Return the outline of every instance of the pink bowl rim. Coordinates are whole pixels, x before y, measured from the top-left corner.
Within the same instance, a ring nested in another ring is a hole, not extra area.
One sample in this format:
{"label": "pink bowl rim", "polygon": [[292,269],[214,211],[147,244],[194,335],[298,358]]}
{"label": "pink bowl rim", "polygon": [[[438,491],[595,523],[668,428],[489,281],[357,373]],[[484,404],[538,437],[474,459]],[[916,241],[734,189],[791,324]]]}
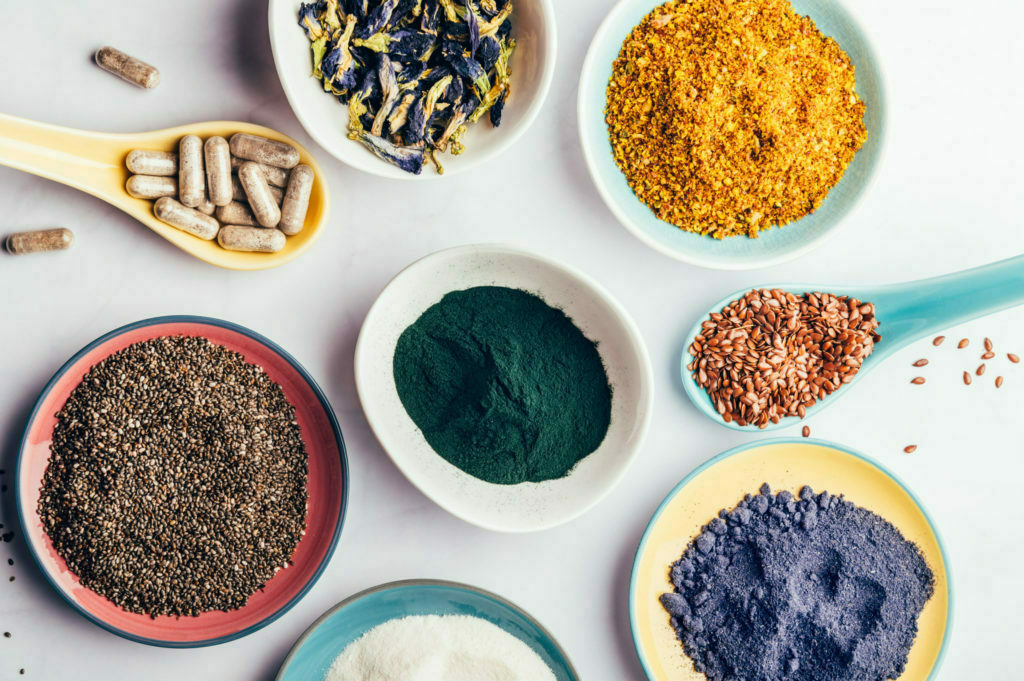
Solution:
{"label": "pink bowl rim", "polygon": [[[28,418],[20,441],[15,469],[15,479],[20,481],[22,464],[28,436],[44,401],[61,377],[85,355],[97,347],[120,335],[150,326],[185,323],[220,327],[246,336],[283,358],[308,385],[316,396],[331,425],[340,456],[342,479],[341,491],[342,497],[337,522],[332,539],[320,563],[305,585],[287,602],[266,618],[237,632],[216,638],[193,641],[170,641],[139,636],[114,626],[89,613],[57,586],[31,542],[26,542],[36,565],[56,592],[82,616],[109,632],[135,642],[166,648],[193,648],[213,646],[239,639],[257,631],[277,620],[298,603],[318,581],[334,554],[342,531],[349,498],[349,475],[347,451],[341,429],[329,400],[315,380],[299,362],[280,346],[257,332],[235,323],[211,317],[187,315],[170,315],[145,319],[127,324],[102,335],[79,350],[57,370],[44,387],[35,402]],[[23,535],[27,536],[27,524],[19,485],[15,485],[15,501],[20,529]]]}

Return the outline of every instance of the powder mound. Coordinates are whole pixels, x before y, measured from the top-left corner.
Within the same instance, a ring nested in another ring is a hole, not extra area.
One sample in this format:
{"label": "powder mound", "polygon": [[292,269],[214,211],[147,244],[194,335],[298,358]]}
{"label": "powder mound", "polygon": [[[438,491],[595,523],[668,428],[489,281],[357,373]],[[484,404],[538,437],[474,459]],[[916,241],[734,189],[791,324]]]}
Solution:
{"label": "powder mound", "polygon": [[917,617],[934,591],[934,577],[917,547],[886,520],[842,498],[804,486],[796,498],[787,490],[774,495],[766,483],[757,495],[747,495],[733,510],[723,510],[706,526],[671,568],[670,577],[676,589],[660,598],[694,668],[712,681],[884,681],[900,677],[917,632]]}
{"label": "powder mound", "polygon": [[798,15],[787,0],[672,0],[651,11],[624,41],[607,90],[606,119],[614,157],[634,192],[660,219],[688,231],[719,238],[740,235],[756,237],[761,230],[795,221],[818,208],[868,137],[863,120],[865,105],[855,93],[855,67],[834,39],[824,36],[809,17]]}
{"label": "powder mound", "polygon": [[550,306],[532,293],[503,287],[479,287],[448,293],[400,335],[393,360],[395,385],[405,409],[436,453],[460,469],[489,483],[506,484],[543,481],[565,477],[577,463],[599,447],[608,429],[611,415],[611,388],[595,343],[587,338],[564,312]]}
{"label": "powder mound", "polygon": [[554,674],[541,658],[526,643],[486,620],[476,617],[457,615],[437,616],[412,616],[390,620],[371,629],[358,639],[348,645],[332,664],[324,681],[555,681]]}

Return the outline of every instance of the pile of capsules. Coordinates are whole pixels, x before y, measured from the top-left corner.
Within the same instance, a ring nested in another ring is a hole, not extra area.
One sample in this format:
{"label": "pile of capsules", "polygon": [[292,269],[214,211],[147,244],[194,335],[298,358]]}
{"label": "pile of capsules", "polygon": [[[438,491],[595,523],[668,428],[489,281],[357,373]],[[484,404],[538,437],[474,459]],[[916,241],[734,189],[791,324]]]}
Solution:
{"label": "pile of capsules", "polygon": [[288,144],[249,134],[237,133],[228,140],[216,135],[204,141],[192,134],[180,139],[179,153],[139,149],[131,151],[126,158],[126,166],[133,174],[126,182],[126,191],[135,198],[155,200],[154,214],[160,221],[204,240],[215,240],[227,250],[272,253],[285,248],[286,237],[298,234],[303,229],[315,173],[310,166],[301,163],[298,151]]}

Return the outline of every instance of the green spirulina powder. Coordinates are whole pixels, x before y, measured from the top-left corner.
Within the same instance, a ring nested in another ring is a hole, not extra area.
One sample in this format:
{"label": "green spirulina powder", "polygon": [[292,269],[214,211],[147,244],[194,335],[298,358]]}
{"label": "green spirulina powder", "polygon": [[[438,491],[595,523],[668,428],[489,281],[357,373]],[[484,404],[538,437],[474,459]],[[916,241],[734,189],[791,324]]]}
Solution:
{"label": "green spirulina powder", "polygon": [[610,422],[612,391],[595,343],[586,337],[567,315],[529,292],[501,287],[479,287],[449,293],[401,334],[393,360],[396,386],[403,405],[432,448],[447,461],[479,479],[498,484],[545,481],[566,476],[579,461],[597,449],[604,438]]}

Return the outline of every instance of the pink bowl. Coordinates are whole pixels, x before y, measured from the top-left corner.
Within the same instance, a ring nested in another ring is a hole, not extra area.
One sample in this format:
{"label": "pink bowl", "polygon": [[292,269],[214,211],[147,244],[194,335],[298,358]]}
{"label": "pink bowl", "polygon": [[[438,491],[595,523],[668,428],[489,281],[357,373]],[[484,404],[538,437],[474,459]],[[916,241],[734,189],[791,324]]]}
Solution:
{"label": "pink bowl", "polygon": [[[347,499],[347,460],[342,434],[328,400],[309,374],[282,348],[250,330],[228,322],[204,317],[171,316],[140,321],[110,332],[85,347],[60,368],[41,393],[30,416],[21,442],[16,475],[17,507],[24,537],[38,565],[59,593],[86,618],[117,635],[146,644],[177,648],[215,645],[242,637],[274,621],[299,601],[317,580],[333,553],[341,531]],[[280,386],[295,409],[309,457],[307,530],[296,549],[293,564],[277,573],[243,608],[230,612],[209,612],[196,617],[147,616],[127,612],[80,584],[55,551],[37,513],[40,485],[49,459],[51,438],[58,412],[91,366],[131,344],[167,335],[201,336],[241,354],[250,362],[259,365]]]}

